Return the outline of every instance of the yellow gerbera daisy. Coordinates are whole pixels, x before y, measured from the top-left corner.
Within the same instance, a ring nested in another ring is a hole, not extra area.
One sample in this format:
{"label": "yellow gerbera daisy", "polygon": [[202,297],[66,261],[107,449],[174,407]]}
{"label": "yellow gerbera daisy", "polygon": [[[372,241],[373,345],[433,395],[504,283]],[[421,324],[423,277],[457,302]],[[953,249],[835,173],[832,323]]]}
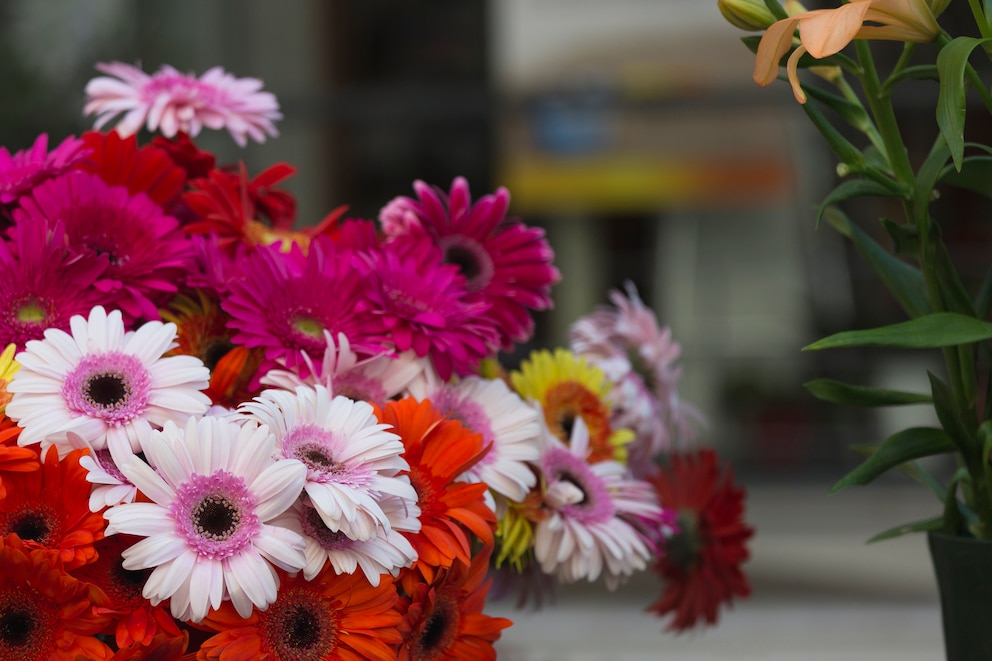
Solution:
{"label": "yellow gerbera daisy", "polygon": [[4,414],[7,405],[12,397],[12,393],[7,392],[7,385],[21,366],[14,359],[14,355],[16,351],[16,344],[10,343],[0,354],[0,415]]}

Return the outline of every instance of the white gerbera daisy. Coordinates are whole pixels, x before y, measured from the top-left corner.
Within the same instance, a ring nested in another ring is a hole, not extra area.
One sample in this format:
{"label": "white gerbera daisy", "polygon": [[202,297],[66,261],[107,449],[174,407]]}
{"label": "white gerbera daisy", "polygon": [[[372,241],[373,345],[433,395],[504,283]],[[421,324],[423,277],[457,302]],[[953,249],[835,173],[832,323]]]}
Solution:
{"label": "white gerbera daisy", "polygon": [[577,418],[568,446],[548,432],[540,463],[544,486],[543,501],[549,516],[538,523],[535,529],[535,556],[544,572],[555,575],[563,584],[584,579],[594,581],[602,574],[608,588],[612,589],[636,571],[645,569],[652,556],[651,548],[643,536],[625,517],[637,520],[662,517],[662,512],[648,483],[630,477],[625,467],[612,459],[589,465],[584,458],[588,452],[588,432],[583,421]]}
{"label": "white gerbera daisy", "polygon": [[363,401],[355,401],[343,396],[332,397],[324,386],[300,386],[293,392],[271,389],[239,407],[239,411],[268,425],[276,435],[278,452],[284,457],[299,459],[308,468],[304,490],[306,501],[315,508],[330,531],[341,532],[350,539],[362,541],[377,538],[379,529],[389,532],[392,526],[379,501],[390,495],[404,499],[408,508],[417,512],[417,494],[407,476],[398,474],[410,467],[402,456],[404,448],[399,436],[389,431],[388,425],[380,424],[371,405]]}
{"label": "white gerbera daisy", "polygon": [[540,457],[539,438],[540,432],[539,411],[526,403],[501,380],[471,376],[456,382],[420,380],[411,385],[411,394],[419,400],[427,399],[446,416],[457,420],[473,431],[482,435],[484,444],[490,448],[484,458],[469,470],[468,480],[486,482],[492,491],[516,502],[522,502],[536,482],[536,477],[528,462],[534,462]]}
{"label": "white gerbera daisy", "polygon": [[80,457],[79,464],[87,470],[86,480],[93,485],[90,492],[89,507],[92,512],[98,512],[110,506],[134,501],[138,489],[119,471],[118,465],[134,454],[114,446],[95,451],[91,444],[74,432],[67,432],[68,444],[74,449],[86,449],[89,453]]}
{"label": "white gerbera daisy", "polygon": [[45,331],[43,340],[30,340],[16,358],[22,366],[6,388],[14,395],[5,412],[23,428],[17,443],[23,446],[41,442],[42,453],[54,443],[62,456],[73,448],[66,438],[69,432],[77,433],[96,450],[105,449],[110,442],[123,449],[127,443],[133,452],[141,451],[141,442],[153,429],[171,421],[181,424],[190,416],[205,413],[210,399],[201,391],[209,385],[209,371],[198,358],[187,356],[162,357],[174,344],[177,328],[173,323],[147,322],[135,331],[125,331],[120,310],[108,312],[96,305],[90,312],[88,319],[77,315],[70,319],[71,334],[54,328]]}
{"label": "white gerbera daisy", "polygon": [[142,593],[154,605],[169,598],[173,617],[198,622],[228,598],[242,618],[250,616],[253,606],[263,610],[277,598],[278,578],[270,563],[290,572],[303,569],[305,539],[293,531],[269,523],[299,499],[307,470],[298,460],[274,459],[275,439],[267,427],[246,420],[239,424],[216,417],[191,418],[183,430],[170,422],[146,443],[145,454],[151,465],[133,456],[121,462],[120,471],[151,501],[114,505],[103,514],[108,521],[106,534],[122,533],[146,537],[123,552],[123,568],[130,570],[152,569]]}

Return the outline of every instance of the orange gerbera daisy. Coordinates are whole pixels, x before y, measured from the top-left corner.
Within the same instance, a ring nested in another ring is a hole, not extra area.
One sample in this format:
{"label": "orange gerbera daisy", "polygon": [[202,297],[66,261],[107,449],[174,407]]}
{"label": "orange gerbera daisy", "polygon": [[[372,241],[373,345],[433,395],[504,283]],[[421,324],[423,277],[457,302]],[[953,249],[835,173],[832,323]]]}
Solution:
{"label": "orange gerbera daisy", "polygon": [[141,538],[116,533],[93,544],[99,556],[95,561],[72,572],[72,575],[91,586],[91,597],[94,604],[94,612],[113,619],[112,628],[117,646],[123,648],[135,645],[148,646],[158,634],[180,638],[181,633],[169,611],[168,602],[154,606],[142,596],[142,589],[151,570],[130,571],[123,568],[122,552]]}
{"label": "orange gerbera daisy", "polygon": [[96,559],[97,555],[93,543],[103,538],[105,523],[102,514],[90,512],[88,505],[91,485],[86,479],[87,471],[78,463],[85,450],[75,450],[59,461],[57,449],[52,445],[46,454],[40,471],[11,473],[4,478],[9,493],[0,503],[0,535],[14,534],[23,541],[26,547],[46,549],[61,560],[67,570],[81,566]]}
{"label": "orange gerbera daisy", "polygon": [[65,573],[56,558],[42,549],[30,549],[13,535],[0,541],[0,659],[16,659],[20,661],[75,661],[78,657],[91,660],[110,659],[112,652],[109,647],[93,636],[105,626],[106,619],[93,613],[85,585]]}
{"label": "orange gerbera daisy", "polygon": [[460,661],[466,659],[477,661],[495,661],[496,652],[492,645],[512,622],[508,619],[489,616],[482,613],[491,581],[485,581],[492,548],[487,546],[474,557],[469,565],[458,562],[439,574],[436,581],[417,585],[407,601],[405,639],[396,658],[400,661]]}
{"label": "orange gerbera daisy", "polygon": [[495,514],[483,500],[488,486],[484,483],[457,482],[457,478],[483,458],[488,448],[484,448],[481,435],[471,431],[456,420],[445,418],[428,399],[421,402],[409,397],[396,402],[391,402],[376,411],[381,421],[392,426],[404,443],[405,449],[403,456],[410,465],[408,475],[418,495],[421,529],[419,533],[405,533],[419,556],[414,568],[427,582],[431,582],[437,569],[450,567],[456,559],[468,566],[471,556],[471,542],[467,531],[473,534],[487,546],[494,545]]}
{"label": "orange gerbera daisy", "polygon": [[225,601],[219,610],[212,611],[201,624],[220,632],[202,643],[196,659],[228,661],[261,661],[287,659],[299,659],[309,661],[391,661],[396,658],[396,646],[403,640],[399,628],[403,617],[396,608],[399,599],[392,581],[383,581],[373,587],[363,573],[338,575],[328,566],[310,582],[301,573],[292,578],[280,570],[278,597],[264,610],[255,609],[247,619],[239,616],[229,601]]}
{"label": "orange gerbera daisy", "polygon": [[40,469],[40,463],[37,450],[33,448],[23,448],[17,446],[17,439],[21,431],[20,427],[16,426],[12,420],[0,413],[0,501],[7,496],[7,483],[4,479],[4,474],[16,472],[21,473],[34,471]]}
{"label": "orange gerbera daisy", "polygon": [[148,645],[134,644],[128,647],[119,649],[109,661],[167,661],[190,660],[195,659],[195,653],[183,656],[189,644],[189,633],[185,631],[178,637],[162,634],[155,636]]}

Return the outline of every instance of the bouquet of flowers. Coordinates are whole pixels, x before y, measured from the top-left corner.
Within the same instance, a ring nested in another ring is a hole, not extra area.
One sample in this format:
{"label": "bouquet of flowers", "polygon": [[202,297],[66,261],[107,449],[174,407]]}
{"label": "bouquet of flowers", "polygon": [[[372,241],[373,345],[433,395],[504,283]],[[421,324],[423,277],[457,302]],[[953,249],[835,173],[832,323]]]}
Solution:
{"label": "bouquet of flowers", "polygon": [[[375,220],[349,218],[341,206],[316,225],[296,230],[296,200],[280,186],[295,170],[281,162],[251,177],[243,164],[224,167],[192,141],[204,127],[227,130],[239,145],[277,135],[278,101],[254,79],[238,79],[217,67],[196,78],[166,66],[151,76],[127,64],[111,63],[87,87],[85,113],[97,115],[96,129],[50,148],[45,134],[23,151],[0,150],[0,356],[0,659],[495,659],[494,643],[511,621],[483,613],[492,580],[529,598],[557,583],[603,580],[612,589],[637,572],[654,567],[668,583],[652,609],[680,630],[717,619],[719,606],[750,593],[742,565],[752,530],[743,523],[743,492],[712,450],[693,448],[696,413],[677,397],[679,348],[632,288],[574,325],[571,348],[535,351],[513,370],[500,364],[500,354],[533,337],[533,311],[547,309],[559,274],[543,232],[507,215],[509,195],[504,188],[473,201],[466,181],[458,177],[447,191],[416,181],[413,195],[389,200]],[[142,145],[136,134],[145,129],[156,136]]]}
{"label": "bouquet of flowers", "polygon": [[[839,183],[821,204],[817,216],[849,239],[903,310],[907,320],[881,327],[840,332],[805,348],[819,350],[852,347],[940,350],[945,368],[941,374],[928,373],[929,393],[883,389],[819,379],[806,384],[813,394],[826,401],[868,407],[920,404],[933,406],[939,425],[913,427],[897,432],[875,446],[858,448],[866,458],[834,486],[834,490],[865,484],[892,469],[902,470],[929,488],[943,503],[942,514],[897,526],[876,536],[876,540],[914,531],[942,531],[958,537],[992,538],[992,397],[988,396],[992,373],[989,368],[992,297],[992,270],[977,278],[960,271],[944,238],[958,219],[939,217],[937,199],[951,187],[989,197],[990,146],[967,140],[965,126],[968,113],[992,111],[992,95],[973,59],[992,56],[992,24],[986,4],[973,1],[950,22],[975,34],[954,37],[938,21],[949,7],[949,0],[856,0],[830,8],[807,11],[795,1],[720,0],[721,11],[735,26],[764,33],[743,41],[756,52],[754,79],[760,85],[772,84],[782,69],[796,99],[838,159]],[[903,90],[933,102],[932,124],[917,125],[912,137],[917,149],[908,148],[906,120],[912,105],[896,101]],[[842,207],[867,198],[885,201],[887,213],[868,228],[846,216]],[[946,481],[918,461],[923,457],[953,455],[955,463]]]}

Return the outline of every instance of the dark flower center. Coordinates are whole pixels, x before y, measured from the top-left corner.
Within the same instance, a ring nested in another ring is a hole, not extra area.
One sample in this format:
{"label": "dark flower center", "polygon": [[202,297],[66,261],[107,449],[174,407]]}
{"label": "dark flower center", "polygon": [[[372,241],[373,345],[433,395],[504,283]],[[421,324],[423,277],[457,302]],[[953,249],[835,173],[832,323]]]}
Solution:
{"label": "dark flower center", "polygon": [[84,397],[96,406],[104,408],[113,408],[125,402],[130,394],[130,388],[125,380],[124,375],[118,372],[108,372],[92,376],[84,386]]}
{"label": "dark flower center", "polygon": [[221,496],[213,495],[205,497],[194,510],[193,515],[196,528],[202,532],[203,536],[216,540],[225,539],[236,531],[241,520],[241,511],[228,500]]}
{"label": "dark flower center", "polygon": [[452,245],[445,250],[443,261],[448,264],[452,264],[458,267],[466,280],[471,281],[478,277],[482,271],[482,269],[474,252],[463,246],[457,245]]}
{"label": "dark flower center", "polygon": [[212,372],[216,366],[218,362],[235,347],[229,338],[216,338],[208,343],[202,353],[202,359],[206,367]]}
{"label": "dark flower center", "polygon": [[440,652],[448,648],[453,641],[459,621],[459,612],[457,603],[452,600],[450,596],[441,596],[435,604],[433,612],[429,616],[424,624],[417,642],[417,649],[414,654],[415,659],[430,659]]}
{"label": "dark flower center", "polygon": [[328,608],[327,604],[307,591],[293,590],[286,593],[281,592],[279,597],[261,617],[261,633],[274,658],[291,659],[298,661],[320,661],[327,658],[339,658],[332,654],[337,646],[336,632],[338,619],[333,609]]}
{"label": "dark flower center", "polygon": [[558,424],[564,435],[566,440],[570,439],[572,434],[576,418],[573,412],[569,411],[563,411]]}
{"label": "dark flower center", "polygon": [[685,571],[692,569],[699,560],[703,547],[703,541],[700,533],[697,513],[683,509],[679,514],[677,525],[678,531],[667,540],[665,547],[666,553],[673,564]]}
{"label": "dark flower center", "polygon": [[285,632],[285,646],[302,649],[310,648],[320,640],[320,622],[316,619],[316,614],[306,609],[301,605],[297,605],[286,615]]}
{"label": "dark flower center", "polygon": [[54,529],[53,522],[49,513],[42,510],[30,510],[22,512],[8,520],[8,533],[13,533],[23,540],[36,542],[46,547],[52,540]]}
{"label": "dark flower center", "polygon": [[123,557],[118,556],[115,560],[113,571],[113,577],[116,585],[121,593],[132,595],[140,596],[147,579],[152,571],[151,569],[141,570],[128,570],[123,568]]}
{"label": "dark flower center", "polygon": [[29,610],[18,610],[13,608],[0,613],[0,640],[12,647],[24,647],[30,639],[38,625]]}
{"label": "dark flower center", "polygon": [[330,470],[337,467],[338,465],[324,448],[311,446],[302,450],[299,454],[299,459],[309,467],[316,469]]}
{"label": "dark flower center", "polygon": [[315,540],[324,550],[335,550],[348,546],[351,542],[344,532],[330,530],[325,524],[317,510],[307,506],[301,519],[301,526],[305,535]]}

